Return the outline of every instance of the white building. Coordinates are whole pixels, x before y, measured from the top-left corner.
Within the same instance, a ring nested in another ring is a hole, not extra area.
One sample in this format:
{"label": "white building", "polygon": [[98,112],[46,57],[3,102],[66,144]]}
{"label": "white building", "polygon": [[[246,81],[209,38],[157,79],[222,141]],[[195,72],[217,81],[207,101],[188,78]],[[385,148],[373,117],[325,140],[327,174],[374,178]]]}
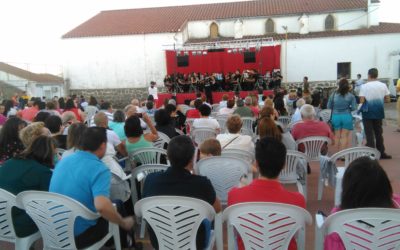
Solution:
{"label": "white building", "polygon": [[67,33],[63,37],[67,55],[64,66],[64,77],[69,80],[71,89],[105,89],[146,87],[152,79],[161,84],[166,72],[166,62],[165,49],[182,49],[192,44],[231,40],[239,42],[244,39],[273,37],[273,44],[281,44],[281,71],[287,82],[299,82],[306,74],[311,81],[335,81],[340,74],[354,79],[359,72],[365,77],[369,68],[378,67],[381,78],[395,79],[400,77],[400,24],[384,23],[378,21],[380,1],[374,0],[261,0],[254,1],[155,8],[104,11]]}
{"label": "white building", "polygon": [[28,96],[37,97],[46,97],[46,99],[50,99],[55,96],[59,96],[59,97],[64,95],[64,79],[61,77],[49,74],[39,74],[35,73],[1,62],[0,63],[0,82],[2,82],[17,89],[21,92],[25,90]]}

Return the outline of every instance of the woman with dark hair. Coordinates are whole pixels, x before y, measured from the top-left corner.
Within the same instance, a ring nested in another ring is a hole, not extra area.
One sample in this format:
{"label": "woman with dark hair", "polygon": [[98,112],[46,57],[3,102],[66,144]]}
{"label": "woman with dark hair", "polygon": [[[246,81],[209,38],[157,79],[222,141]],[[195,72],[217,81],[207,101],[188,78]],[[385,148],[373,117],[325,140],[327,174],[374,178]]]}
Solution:
{"label": "woman with dark hair", "polygon": [[[17,195],[21,192],[31,190],[48,191],[50,181],[52,174],[51,168],[54,167],[55,146],[52,139],[46,136],[38,136],[29,147],[20,154],[4,163],[0,170],[0,188]],[[25,237],[37,231],[38,230],[35,224],[31,219],[24,211],[17,208],[13,208],[12,215],[14,227],[17,237]]]}
{"label": "woman with dark hair", "polygon": [[6,100],[3,102],[5,109],[3,113],[4,116],[8,118],[8,117],[13,116],[15,116],[17,114],[17,110],[15,109],[14,104],[12,100]]}
{"label": "woman with dark hair", "polygon": [[48,112],[42,111],[40,112],[38,112],[32,121],[33,122],[45,122],[46,119],[52,115]]}
{"label": "woman with dark hair", "polygon": [[287,110],[286,110],[284,101],[284,97],[282,92],[278,92],[276,96],[275,96],[273,100],[274,106],[274,107],[277,111],[280,117],[281,116],[287,116],[288,114]]}
{"label": "woman with dark hair", "polygon": [[[347,209],[368,208],[400,208],[400,195],[394,195],[390,181],[386,173],[380,165],[378,161],[370,159],[369,157],[362,157],[353,161],[346,169],[343,177],[342,186],[341,202],[340,206],[333,209],[332,213]],[[325,238],[324,245],[324,250],[338,250],[345,249],[342,241],[337,233],[332,233]]]}
{"label": "woman with dark hair", "polygon": [[113,130],[118,136],[121,141],[126,139],[125,130],[124,132],[125,119],[125,115],[123,111],[121,110],[116,110],[113,115],[113,121],[109,121],[108,124],[109,128]]}
{"label": "woman with dark hair", "polygon": [[349,92],[350,88],[349,82],[345,79],[341,79],[339,83],[339,88],[329,98],[327,107],[332,110],[332,116],[331,120],[335,135],[335,142],[337,142],[340,151],[349,147],[349,135],[353,128],[353,118],[351,112],[356,110],[357,106],[355,96]]}
{"label": "woman with dark hair", "polygon": [[258,131],[260,138],[261,139],[265,137],[271,137],[276,139],[282,142],[285,146],[287,150],[296,150],[296,145],[295,141],[292,136],[289,132],[284,133],[281,127],[276,124],[275,121],[268,117],[264,117],[259,120],[258,125]]}
{"label": "woman with dark hair", "polygon": [[161,109],[156,111],[154,116],[156,125],[155,127],[157,131],[161,132],[165,134],[170,138],[172,138],[178,135],[179,135],[176,131],[171,117],[169,113],[166,109]]}
{"label": "woman with dark hair", "polygon": [[26,122],[21,119],[17,117],[10,117],[3,126],[0,132],[0,164],[3,164],[7,160],[13,157],[17,154],[24,150],[24,146],[19,137],[19,131],[26,126]]}
{"label": "woman with dark hair", "polygon": [[63,134],[64,127],[63,127],[61,118],[59,116],[55,115],[50,115],[45,121],[45,125],[49,130],[55,142],[57,148],[66,149],[66,140],[67,136]]}
{"label": "woman with dark hair", "polygon": [[70,155],[76,151],[82,149],[82,138],[83,134],[87,127],[84,124],[80,123],[73,123],[73,124],[69,126],[67,138],[67,150],[63,153],[62,158],[66,157],[66,156]]}
{"label": "woman with dark hair", "polygon": [[74,100],[72,99],[68,99],[65,105],[64,113],[65,112],[70,111],[74,113],[76,118],[79,122],[83,122],[84,120],[84,114],[75,104]]}
{"label": "woman with dark hair", "polygon": [[142,113],[143,120],[147,124],[150,129],[151,133],[144,134],[141,126],[140,119],[138,115],[134,115],[128,118],[125,122],[124,130],[127,138],[125,141],[126,150],[129,153],[141,148],[148,147],[152,147],[154,141],[158,139],[158,135],[157,131],[148,115],[146,113]]}
{"label": "woman with dark hair", "polygon": [[65,107],[65,101],[64,97],[60,97],[58,100],[59,105],[58,105],[60,110],[63,111],[64,111]]}

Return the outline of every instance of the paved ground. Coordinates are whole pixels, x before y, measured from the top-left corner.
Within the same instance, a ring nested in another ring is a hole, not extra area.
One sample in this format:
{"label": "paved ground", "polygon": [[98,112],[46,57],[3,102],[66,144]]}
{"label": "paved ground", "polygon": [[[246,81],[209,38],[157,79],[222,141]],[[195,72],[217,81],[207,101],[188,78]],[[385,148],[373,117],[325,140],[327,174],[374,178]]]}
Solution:
{"label": "paved ground", "polygon": [[[399,146],[400,136],[400,132],[394,132],[396,128],[395,126],[397,118],[397,113],[395,107],[395,103],[389,103],[386,107],[387,126],[384,127],[384,134],[386,149],[387,153],[393,156],[393,160],[381,160],[380,162],[387,173],[390,179],[395,193],[400,193],[400,150]],[[333,205],[333,189],[328,187],[324,191],[323,197],[321,201],[317,201],[317,189],[319,169],[317,164],[311,164],[312,172],[308,177],[308,191],[307,210],[311,213],[313,217],[318,210],[322,210],[328,215]],[[306,249],[314,249],[314,223],[312,226],[308,226],[306,234]],[[0,243],[0,250],[9,250],[14,249],[9,243]],[[150,245],[147,236],[145,240],[139,240],[144,243],[145,247],[144,249],[152,249]],[[41,243],[37,243],[35,249],[41,249]],[[294,190],[296,187],[287,187]],[[227,241],[225,237],[225,249]],[[331,149],[332,153],[335,151]]]}

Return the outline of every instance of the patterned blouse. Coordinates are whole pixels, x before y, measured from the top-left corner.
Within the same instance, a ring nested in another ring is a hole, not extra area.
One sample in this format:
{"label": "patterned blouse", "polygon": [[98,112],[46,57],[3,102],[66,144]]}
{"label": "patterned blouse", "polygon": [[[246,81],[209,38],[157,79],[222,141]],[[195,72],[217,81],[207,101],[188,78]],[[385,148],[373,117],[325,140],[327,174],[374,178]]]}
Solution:
{"label": "patterned blouse", "polygon": [[5,148],[4,147],[2,152],[0,152],[0,164],[2,164],[7,160],[15,156],[24,150],[24,146],[23,146],[22,142],[18,141],[14,141],[16,142],[9,143]]}

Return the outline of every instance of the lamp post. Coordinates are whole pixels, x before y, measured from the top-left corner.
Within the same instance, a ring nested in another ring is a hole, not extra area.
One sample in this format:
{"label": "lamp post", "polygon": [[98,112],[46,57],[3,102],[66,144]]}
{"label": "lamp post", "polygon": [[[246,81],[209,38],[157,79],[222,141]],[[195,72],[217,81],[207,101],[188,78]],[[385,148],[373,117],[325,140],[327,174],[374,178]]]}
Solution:
{"label": "lamp post", "polygon": [[285,31],[285,88],[287,88],[288,81],[287,78],[287,74],[288,70],[287,65],[287,52],[288,48],[287,50],[288,42],[288,26],[282,26],[282,27]]}

